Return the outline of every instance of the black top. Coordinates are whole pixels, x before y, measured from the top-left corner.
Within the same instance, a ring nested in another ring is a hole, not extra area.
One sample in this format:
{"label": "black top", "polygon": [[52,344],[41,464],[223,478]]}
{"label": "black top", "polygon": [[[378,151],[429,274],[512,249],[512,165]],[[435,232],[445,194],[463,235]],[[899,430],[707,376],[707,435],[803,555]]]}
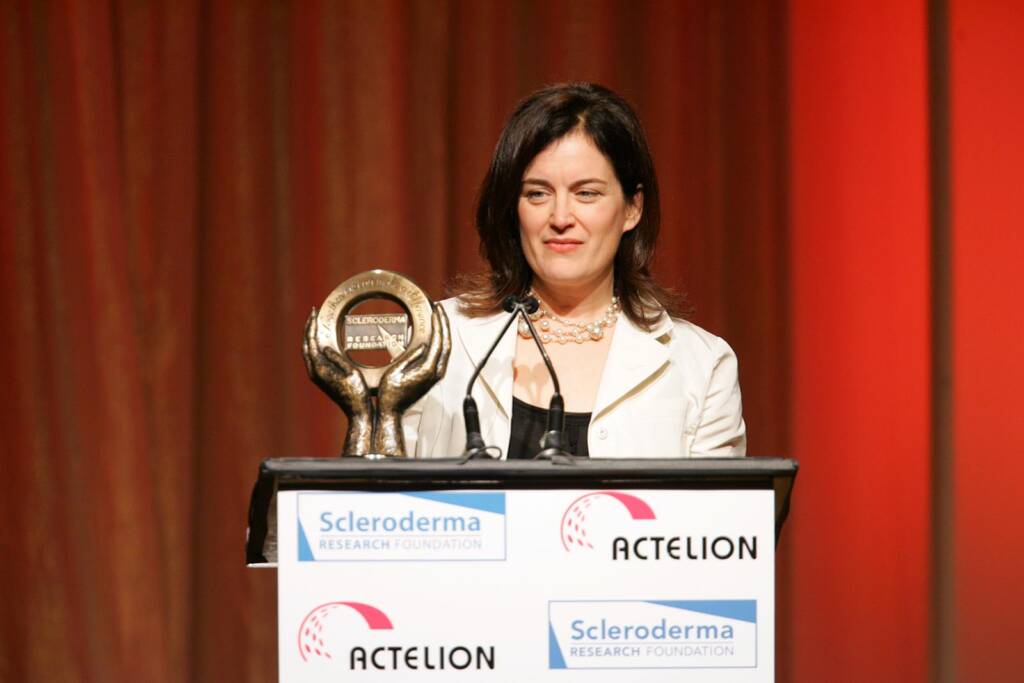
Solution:
{"label": "black top", "polygon": [[[544,408],[532,405],[513,397],[510,441],[507,455],[508,459],[532,459],[540,450],[540,441],[547,429],[547,421],[548,411]],[[592,413],[572,413],[566,412],[564,425],[565,447],[569,454],[584,457],[589,457],[587,434]]]}

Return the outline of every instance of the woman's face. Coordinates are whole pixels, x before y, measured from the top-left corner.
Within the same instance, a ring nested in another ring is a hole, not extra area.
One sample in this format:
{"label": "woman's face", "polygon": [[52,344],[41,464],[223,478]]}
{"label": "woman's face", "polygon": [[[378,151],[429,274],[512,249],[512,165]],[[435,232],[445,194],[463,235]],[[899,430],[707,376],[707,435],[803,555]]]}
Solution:
{"label": "woman's face", "polygon": [[610,162],[585,134],[577,131],[555,141],[536,156],[525,170],[518,206],[521,246],[536,279],[548,288],[582,290],[597,287],[611,278],[614,259],[623,234],[637,225],[642,211],[642,195],[638,192],[632,202],[627,201]]}

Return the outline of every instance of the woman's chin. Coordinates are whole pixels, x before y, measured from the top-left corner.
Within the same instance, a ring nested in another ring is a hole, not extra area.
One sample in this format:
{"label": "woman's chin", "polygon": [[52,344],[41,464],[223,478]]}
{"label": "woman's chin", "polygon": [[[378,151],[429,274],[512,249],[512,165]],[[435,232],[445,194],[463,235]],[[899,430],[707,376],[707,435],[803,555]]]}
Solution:
{"label": "woman's chin", "polygon": [[578,289],[590,286],[597,286],[601,278],[588,273],[582,273],[578,271],[559,271],[552,272],[534,273],[534,281],[539,283],[545,288],[557,290]]}

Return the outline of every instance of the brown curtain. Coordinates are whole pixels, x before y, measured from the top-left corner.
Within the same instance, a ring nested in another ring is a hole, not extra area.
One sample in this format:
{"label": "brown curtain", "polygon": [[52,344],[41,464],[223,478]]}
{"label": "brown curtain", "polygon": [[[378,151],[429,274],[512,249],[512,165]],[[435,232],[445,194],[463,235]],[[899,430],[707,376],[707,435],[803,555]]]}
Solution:
{"label": "brown curtain", "polygon": [[776,3],[662,2],[226,2],[65,1],[0,3],[0,383],[6,396],[0,419],[4,491],[0,498],[0,681],[276,681],[276,575],[242,565],[247,500],[259,461],[267,457],[335,455],[343,429],[339,414],[305,377],[298,346],[304,318],[342,278],[375,266],[405,272],[438,298],[453,273],[479,267],[471,204],[502,123],[517,99],[544,83],[569,80],[601,81],[631,99],[647,126],[663,188],[664,232],[657,268],[665,280],[689,291],[695,321],[728,338],[739,354],[752,453],[781,454],[786,450],[785,161],[785,16]]}

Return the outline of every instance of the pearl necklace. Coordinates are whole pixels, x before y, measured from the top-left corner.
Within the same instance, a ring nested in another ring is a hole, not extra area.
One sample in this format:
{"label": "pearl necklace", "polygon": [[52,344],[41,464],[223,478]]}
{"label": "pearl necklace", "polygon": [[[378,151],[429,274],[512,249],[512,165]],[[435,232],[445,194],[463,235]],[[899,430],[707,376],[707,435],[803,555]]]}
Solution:
{"label": "pearl necklace", "polygon": [[[530,314],[530,318],[538,329],[538,333],[543,343],[555,342],[563,344],[573,341],[579,344],[589,341],[598,341],[603,337],[604,329],[613,326],[621,310],[618,297],[613,295],[612,300],[602,317],[597,320],[587,323],[572,321],[559,317],[542,305],[534,313]],[[518,332],[520,336],[526,339],[532,338],[526,321],[520,320],[518,324]],[[528,294],[536,298],[532,290]]]}

